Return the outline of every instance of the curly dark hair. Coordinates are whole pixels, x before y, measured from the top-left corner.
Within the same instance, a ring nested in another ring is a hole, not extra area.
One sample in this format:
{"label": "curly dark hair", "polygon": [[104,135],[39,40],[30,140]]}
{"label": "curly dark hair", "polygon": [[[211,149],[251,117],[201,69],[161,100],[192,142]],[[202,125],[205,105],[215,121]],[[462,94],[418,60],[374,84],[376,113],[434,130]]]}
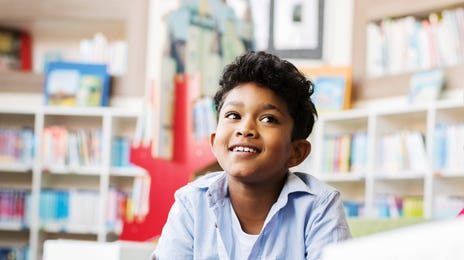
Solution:
{"label": "curly dark hair", "polygon": [[222,107],[226,94],[240,84],[252,82],[260,86],[270,89],[284,100],[293,119],[294,123],[294,127],[292,133],[292,140],[305,139],[309,136],[312,131],[317,116],[317,112],[314,104],[311,100],[311,96],[314,91],[314,84],[309,80],[291,63],[272,54],[261,51],[257,52],[252,51],[236,58],[233,62],[226,66],[219,81],[220,87],[214,96],[214,100],[216,111],[219,112]]}

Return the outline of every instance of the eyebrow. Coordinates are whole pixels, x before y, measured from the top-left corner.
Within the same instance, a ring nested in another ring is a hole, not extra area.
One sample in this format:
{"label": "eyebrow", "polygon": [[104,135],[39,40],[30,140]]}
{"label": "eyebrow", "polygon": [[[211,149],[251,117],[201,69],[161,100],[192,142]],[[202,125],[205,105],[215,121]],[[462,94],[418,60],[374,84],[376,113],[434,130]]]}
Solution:
{"label": "eyebrow", "polygon": [[[261,105],[260,108],[263,111],[270,110],[274,110],[279,112],[280,114],[284,114],[283,111],[276,106],[275,105],[266,103]],[[223,108],[230,106],[235,107],[242,107],[244,106],[244,102],[240,101],[232,101],[225,103],[223,106]]]}

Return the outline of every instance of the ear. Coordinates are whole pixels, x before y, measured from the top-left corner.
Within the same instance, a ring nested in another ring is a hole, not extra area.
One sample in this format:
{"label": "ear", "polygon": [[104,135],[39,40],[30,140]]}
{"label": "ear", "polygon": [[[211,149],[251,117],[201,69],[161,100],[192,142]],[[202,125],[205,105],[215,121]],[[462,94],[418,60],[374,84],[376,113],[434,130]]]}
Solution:
{"label": "ear", "polygon": [[210,146],[213,153],[214,155],[214,144],[216,133],[214,132],[213,131],[210,135]]}
{"label": "ear", "polygon": [[307,140],[296,140],[292,142],[292,150],[289,158],[287,162],[287,167],[290,168],[296,166],[305,160],[308,155],[310,154],[311,150],[311,143]]}

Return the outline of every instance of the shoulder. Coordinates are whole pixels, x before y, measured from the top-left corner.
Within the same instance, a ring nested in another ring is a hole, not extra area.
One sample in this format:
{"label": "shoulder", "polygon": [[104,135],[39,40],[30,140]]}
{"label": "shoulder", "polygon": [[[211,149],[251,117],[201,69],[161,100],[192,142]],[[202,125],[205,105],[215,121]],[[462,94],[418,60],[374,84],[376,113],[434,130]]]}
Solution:
{"label": "shoulder", "polygon": [[[334,203],[341,203],[341,196],[339,191],[335,188],[324,182],[309,174],[298,172],[294,172],[289,174],[290,189],[293,191],[306,193],[307,195],[304,200],[309,201],[306,199],[311,198],[308,200],[313,202],[313,206],[318,207],[322,206],[323,207],[330,205]],[[295,199],[301,196],[293,196]]]}
{"label": "shoulder", "polygon": [[309,174],[300,172],[291,172],[289,178],[296,178],[300,181],[307,187],[308,191],[308,193],[310,193],[317,196],[326,196],[329,194],[334,193],[338,193],[338,190],[326,183]]}

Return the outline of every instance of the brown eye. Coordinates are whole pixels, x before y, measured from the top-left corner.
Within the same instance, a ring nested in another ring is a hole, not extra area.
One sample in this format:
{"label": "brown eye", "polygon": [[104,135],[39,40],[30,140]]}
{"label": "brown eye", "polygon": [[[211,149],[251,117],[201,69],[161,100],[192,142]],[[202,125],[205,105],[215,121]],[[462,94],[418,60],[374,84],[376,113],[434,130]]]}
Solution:
{"label": "brown eye", "polygon": [[232,119],[240,119],[240,115],[239,114],[234,112],[229,112],[231,113],[226,113],[225,116],[225,118]]}
{"label": "brown eye", "polygon": [[275,117],[271,116],[263,116],[260,121],[264,122],[265,123],[278,123],[278,121]]}

